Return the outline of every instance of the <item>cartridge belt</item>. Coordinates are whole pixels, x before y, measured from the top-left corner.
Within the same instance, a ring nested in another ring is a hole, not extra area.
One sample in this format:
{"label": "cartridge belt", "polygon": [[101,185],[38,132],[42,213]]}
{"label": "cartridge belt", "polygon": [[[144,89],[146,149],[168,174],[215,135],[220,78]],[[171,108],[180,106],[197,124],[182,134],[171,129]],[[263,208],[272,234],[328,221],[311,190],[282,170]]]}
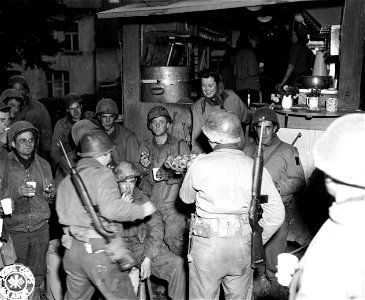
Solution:
{"label": "cartridge belt", "polygon": [[242,236],[246,232],[242,230],[242,227],[249,223],[248,215],[228,215],[218,218],[206,218],[198,216],[196,217],[194,226],[193,227],[193,234],[199,236],[208,238],[214,236],[223,237],[227,237]]}

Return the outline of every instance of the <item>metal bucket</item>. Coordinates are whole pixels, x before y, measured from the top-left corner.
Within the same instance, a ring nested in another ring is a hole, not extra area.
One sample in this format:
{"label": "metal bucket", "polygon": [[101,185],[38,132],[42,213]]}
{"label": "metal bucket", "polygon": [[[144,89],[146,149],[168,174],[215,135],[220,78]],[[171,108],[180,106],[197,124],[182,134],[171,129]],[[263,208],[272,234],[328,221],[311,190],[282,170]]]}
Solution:
{"label": "metal bucket", "polygon": [[189,67],[177,67],[173,66],[155,67],[143,67],[141,69],[141,102],[148,102],[171,103],[192,103],[190,96],[191,85],[190,84],[190,71]]}

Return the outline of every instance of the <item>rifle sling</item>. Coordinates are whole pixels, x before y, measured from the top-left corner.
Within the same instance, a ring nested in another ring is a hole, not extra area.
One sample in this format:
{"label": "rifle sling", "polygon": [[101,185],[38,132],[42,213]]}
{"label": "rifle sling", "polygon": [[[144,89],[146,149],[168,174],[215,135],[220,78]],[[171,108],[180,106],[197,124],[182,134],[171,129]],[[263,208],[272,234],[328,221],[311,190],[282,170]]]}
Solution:
{"label": "rifle sling", "polygon": [[[92,199],[91,198],[90,196],[90,200],[93,208],[98,217],[100,218],[98,205],[93,203]],[[84,167],[77,169],[77,172],[80,174],[82,171],[87,169],[89,167],[85,166],[87,167]],[[86,211],[89,211],[88,207],[86,205],[82,200],[81,202],[84,207]],[[80,177],[81,179],[81,176]]]}

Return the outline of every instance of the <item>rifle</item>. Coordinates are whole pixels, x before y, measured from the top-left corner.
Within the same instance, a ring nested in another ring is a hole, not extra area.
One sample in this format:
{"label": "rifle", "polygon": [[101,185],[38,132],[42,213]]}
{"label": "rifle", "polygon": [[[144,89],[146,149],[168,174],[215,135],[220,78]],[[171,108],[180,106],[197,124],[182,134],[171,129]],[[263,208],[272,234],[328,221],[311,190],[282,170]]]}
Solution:
{"label": "rifle", "polygon": [[[262,237],[263,228],[259,225],[260,211],[260,204],[263,197],[261,195],[261,188],[263,167],[262,144],[262,139],[264,126],[262,124],[260,132],[259,141],[258,153],[254,157],[253,177],[252,186],[252,196],[249,214],[249,219],[252,230],[251,249],[251,268],[258,269],[263,273],[265,266],[265,255]],[[265,116],[259,119],[261,123],[265,122]]]}
{"label": "rifle", "polygon": [[[92,204],[91,198],[83,181],[81,177],[77,171],[72,165],[68,157],[61,141],[59,139],[59,144],[62,150],[68,165],[71,171],[70,172],[71,180],[84,207],[89,214],[92,220],[92,224],[95,228],[98,233],[106,240],[108,247],[108,252],[113,260],[118,262],[122,270],[126,270],[132,267],[135,263],[134,259],[130,251],[124,247],[123,241],[121,239],[117,239],[117,233],[106,228],[103,224],[100,219],[100,215],[97,206]],[[120,253],[116,253],[117,250]]]}

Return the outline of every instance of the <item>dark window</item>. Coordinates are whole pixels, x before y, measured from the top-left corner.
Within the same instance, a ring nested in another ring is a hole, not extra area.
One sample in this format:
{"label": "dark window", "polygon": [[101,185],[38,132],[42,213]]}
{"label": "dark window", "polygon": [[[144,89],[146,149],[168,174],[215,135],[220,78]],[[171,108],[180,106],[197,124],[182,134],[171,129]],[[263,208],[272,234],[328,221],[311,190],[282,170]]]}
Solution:
{"label": "dark window", "polygon": [[67,51],[78,51],[79,49],[79,39],[78,26],[78,22],[75,22],[68,24],[64,32],[65,39],[64,42],[64,49]]}

